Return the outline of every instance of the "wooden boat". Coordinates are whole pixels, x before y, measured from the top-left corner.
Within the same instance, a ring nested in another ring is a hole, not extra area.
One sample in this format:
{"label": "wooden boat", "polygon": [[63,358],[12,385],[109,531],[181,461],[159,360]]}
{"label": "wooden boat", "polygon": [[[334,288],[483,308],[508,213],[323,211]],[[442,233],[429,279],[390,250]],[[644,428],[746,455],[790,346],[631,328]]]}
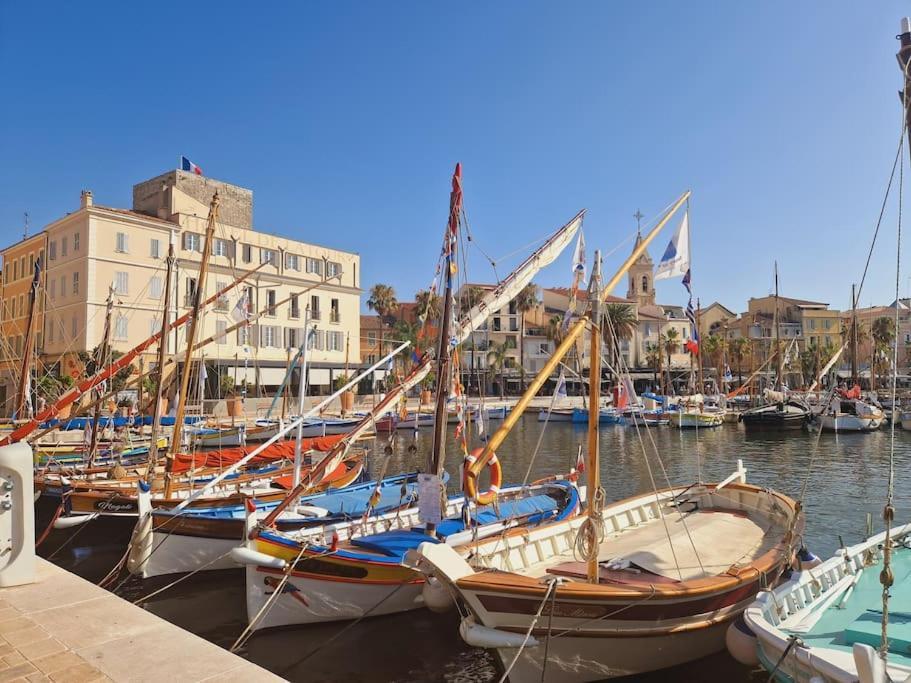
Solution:
{"label": "wooden boat", "polygon": [[573,408],[557,408],[550,410],[543,410],[538,413],[538,422],[572,422],[574,410]]}
{"label": "wooden boat", "polygon": [[415,429],[428,427],[432,427],[435,423],[434,414],[425,412],[410,412],[403,418],[399,418],[395,426],[396,429]]}
{"label": "wooden boat", "polygon": [[799,430],[804,428],[810,419],[810,410],[804,402],[794,397],[790,397],[781,401],[742,411],[738,416],[748,431],[757,430]]}
{"label": "wooden boat", "polygon": [[494,650],[513,683],[546,680],[579,682],[634,675],[681,664],[716,652],[724,648],[726,628],[765,586],[776,581],[789,564],[795,536],[802,530],[802,519],[793,501],[783,495],[741,482],[713,485],[697,484],[642,494],[609,506],[602,513],[604,536],[598,547],[598,583],[588,582],[585,562],[579,562],[573,549],[585,517],[544,525],[456,549],[444,544],[422,544],[405,561],[456,597],[465,612],[459,631],[468,644]]}
{"label": "wooden boat", "polygon": [[665,426],[670,424],[669,414],[661,409],[652,410],[636,409],[628,409],[621,412],[620,423],[629,426]]}
{"label": "wooden boat", "polygon": [[[911,524],[891,529],[893,585],[891,590],[888,632],[888,656],[884,663],[875,649],[881,645],[881,626],[883,598],[880,574],[883,568],[884,531],[844,550],[813,568],[793,574],[790,580],[772,589],[760,593],[744,614],[743,644],[737,645],[735,653],[741,661],[760,664],[780,681],[811,681],[822,683],[881,683],[907,680],[911,675],[911,658],[908,647],[910,636],[908,608],[911,597]],[[874,676],[878,668],[884,675]]]}
{"label": "wooden boat", "polygon": [[314,419],[306,420],[301,434],[305,437],[314,437],[326,435],[336,435],[345,434],[353,430],[360,422],[361,417],[354,417],[352,418],[334,418]]}
{"label": "wooden boat", "polygon": [[815,412],[811,418],[813,425],[825,431],[842,432],[870,432],[879,429],[885,421],[885,416],[882,409],[859,398],[847,398],[835,394],[828,405]]}
{"label": "wooden boat", "polygon": [[685,410],[677,410],[668,413],[669,423],[673,426],[682,429],[699,429],[719,427],[723,424],[723,413],[715,411]]}
{"label": "wooden boat", "polygon": [[[247,613],[251,620],[261,611],[283,576],[288,576],[288,586],[253,628],[260,629],[391,614],[421,607],[424,579],[418,572],[402,565],[405,553],[425,543],[468,548],[476,546],[476,539],[507,533],[512,527],[526,534],[537,525],[573,517],[579,509],[578,491],[570,481],[556,481],[530,487],[513,487],[502,490],[496,505],[463,507],[464,500],[450,503],[453,514],[436,525],[435,535],[428,535],[424,527],[396,529],[365,535],[352,535],[345,541],[330,545],[319,545],[308,533],[301,537],[276,531],[262,532],[248,547],[253,551],[287,564],[283,569],[265,564],[247,566]],[[305,605],[296,596],[307,596]]]}
{"label": "wooden boat", "polygon": [[[598,413],[598,420],[599,424],[618,424],[620,421],[620,416],[615,410],[606,408],[601,408]],[[573,408],[571,421],[576,424],[587,424],[589,419],[589,411],[585,408]]]}

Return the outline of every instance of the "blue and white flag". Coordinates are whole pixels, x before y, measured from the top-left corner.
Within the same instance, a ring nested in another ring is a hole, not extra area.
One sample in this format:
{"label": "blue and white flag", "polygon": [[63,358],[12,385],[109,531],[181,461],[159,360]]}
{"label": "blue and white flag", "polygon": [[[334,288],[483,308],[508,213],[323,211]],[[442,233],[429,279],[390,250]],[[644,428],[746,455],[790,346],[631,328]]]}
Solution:
{"label": "blue and white flag", "polygon": [[654,276],[654,280],[667,279],[685,276],[689,270],[690,259],[689,238],[688,213],[685,214],[678,228],[667,247],[658,265]]}
{"label": "blue and white flag", "polygon": [[559,399],[566,398],[567,396],[566,381],[564,372],[561,368],[561,372],[558,379],[555,390],[554,394],[554,398]]}
{"label": "blue and white flag", "polygon": [[572,272],[574,276],[580,280],[584,280],[586,268],[585,245],[584,237],[582,232],[580,229],[573,257],[573,261]]}

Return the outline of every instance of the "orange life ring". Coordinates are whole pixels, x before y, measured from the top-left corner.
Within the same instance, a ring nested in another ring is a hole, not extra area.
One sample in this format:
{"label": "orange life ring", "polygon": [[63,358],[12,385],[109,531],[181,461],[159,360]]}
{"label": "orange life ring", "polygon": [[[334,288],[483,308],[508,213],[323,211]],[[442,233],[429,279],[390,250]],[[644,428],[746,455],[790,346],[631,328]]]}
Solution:
{"label": "orange life ring", "polygon": [[477,460],[483,449],[477,447],[464,459],[463,468],[463,480],[466,497],[476,502],[480,505],[489,505],[495,501],[502,485],[502,468],[495,453],[491,455],[487,463],[490,473],[490,487],[482,493],[477,490],[477,477],[470,472],[470,468]]}

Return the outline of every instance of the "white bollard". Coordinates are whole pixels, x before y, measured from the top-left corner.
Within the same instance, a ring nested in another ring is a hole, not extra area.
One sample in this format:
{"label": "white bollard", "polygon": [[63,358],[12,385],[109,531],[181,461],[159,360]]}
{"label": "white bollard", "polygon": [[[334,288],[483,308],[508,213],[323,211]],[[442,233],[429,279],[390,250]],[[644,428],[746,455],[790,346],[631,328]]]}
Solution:
{"label": "white bollard", "polygon": [[32,450],[26,441],[0,447],[0,588],[35,582],[34,475]]}

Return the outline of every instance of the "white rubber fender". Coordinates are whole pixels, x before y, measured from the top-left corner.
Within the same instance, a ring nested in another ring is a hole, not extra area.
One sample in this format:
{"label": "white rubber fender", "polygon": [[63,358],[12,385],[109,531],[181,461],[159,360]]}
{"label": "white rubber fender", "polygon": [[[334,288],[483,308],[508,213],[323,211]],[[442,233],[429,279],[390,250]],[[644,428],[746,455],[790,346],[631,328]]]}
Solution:
{"label": "white rubber fender", "polygon": [[92,513],[90,514],[60,516],[55,520],[53,525],[54,529],[67,529],[79,526],[98,517],[100,513]]}
{"label": "white rubber fender", "polygon": [[244,547],[235,547],[230,552],[231,559],[236,563],[242,565],[251,565],[267,567],[277,569],[285,569],[288,563],[283,559],[279,558]]}
{"label": "white rubber fender", "polygon": [[745,622],[742,614],[728,627],[726,634],[726,646],[728,651],[735,660],[744,665],[753,667],[759,664],[757,649],[758,644],[756,635]]}
{"label": "white rubber fender", "polygon": [[422,589],[422,596],[424,605],[433,612],[442,613],[449,611],[454,606],[454,602],[447,586],[435,577],[428,577],[425,582]]}
{"label": "white rubber fender", "polygon": [[[467,644],[476,647],[497,649],[504,648],[520,648],[525,640],[525,634],[508,632],[480,625],[476,623],[473,617],[467,617],[460,622],[460,635]],[[532,635],[524,647],[536,647],[539,643]]]}

